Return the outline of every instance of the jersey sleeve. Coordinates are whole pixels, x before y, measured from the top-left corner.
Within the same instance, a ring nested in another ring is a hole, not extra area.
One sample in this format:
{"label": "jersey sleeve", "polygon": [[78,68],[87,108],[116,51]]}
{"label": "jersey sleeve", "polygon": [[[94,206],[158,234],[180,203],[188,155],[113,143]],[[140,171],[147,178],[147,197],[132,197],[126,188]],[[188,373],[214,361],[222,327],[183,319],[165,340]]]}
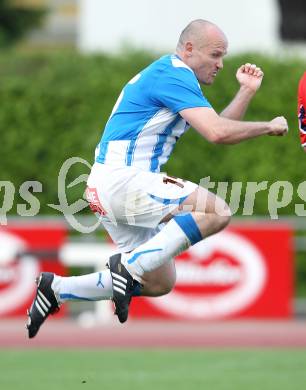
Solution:
{"label": "jersey sleeve", "polygon": [[299,129],[300,139],[302,147],[306,148],[306,71],[303,76],[300,80],[298,90],[298,113]]}
{"label": "jersey sleeve", "polygon": [[155,104],[169,108],[174,114],[184,109],[198,107],[207,107],[211,108],[212,106],[204,96],[202,92],[199,84],[194,74],[189,69],[183,68],[176,68],[173,72],[169,72],[161,75],[156,82],[151,94]]}

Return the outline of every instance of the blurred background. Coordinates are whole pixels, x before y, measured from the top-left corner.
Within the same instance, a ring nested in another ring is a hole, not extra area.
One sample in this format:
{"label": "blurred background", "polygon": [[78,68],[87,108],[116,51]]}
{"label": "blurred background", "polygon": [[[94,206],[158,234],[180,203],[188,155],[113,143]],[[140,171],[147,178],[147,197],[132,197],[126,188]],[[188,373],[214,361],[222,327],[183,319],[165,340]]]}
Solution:
{"label": "blurred background", "polygon": [[[306,208],[305,153],[300,145],[297,116],[297,89],[299,80],[306,70],[306,3],[302,0],[258,0],[256,4],[240,0],[211,2],[204,0],[190,0],[185,5],[173,0],[0,0],[0,157],[0,359],[3,372],[0,383],[6,389],[19,388],[24,380],[34,389],[40,385],[34,372],[38,369],[46,386],[73,388],[86,384],[95,388],[103,382],[105,388],[113,388],[112,366],[118,366],[117,384],[134,389],[142,386],[167,388],[172,385],[181,388],[214,385],[216,389],[244,388],[294,389],[306,384],[305,364],[306,328]],[[207,177],[216,185],[211,189],[229,202],[234,212],[233,222],[225,231],[197,245],[177,258],[177,286],[168,296],[156,299],[138,298],[133,299],[129,324],[119,327],[110,302],[68,304],[45,326],[37,338],[29,342],[23,330],[26,311],[35,293],[34,278],[42,270],[68,275],[76,275],[100,269],[116,249],[101,227],[93,229],[97,221],[84,202],[85,184],[104,125],[124,84],[160,55],[174,51],[180,31],[195,18],[208,19],[221,27],[229,39],[229,51],[222,70],[213,86],[203,88],[204,93],[217,111],[221,111],[232,99],[238,88],[235,72],[242,63],[249,62],[261,66],[265,74],[263,85],[249,107],[245,120],[266,121],[283,114],[288,120],[290,131],[285,138],[263,137],[232,146],[212,145],[191,129],[178,144],[172,157],[163,170],[169,174],[198,182]],[[246,208],[249,182],[259,183],[252,211]],[[62,361],[60,375],[54,380],[45,361]],[[122,347],[146,348],[151,352],[118,352]],[[76,347],[97,348],[99,352],[69,352]],[[59,355],[44,348],[65,347]],[[234,191],[241,192],[240,202],[234,203]],[[114,347],[117,351],[99,354],[102,349]],[[105,368],[102,374],[97,363],[100,358]],[[280,347],[288,352],[282,355],[274,350]],[[276,198],[272,209],[269,200],[273,194]],[[167,347],[175,347],[174,351],[164,352]]]}

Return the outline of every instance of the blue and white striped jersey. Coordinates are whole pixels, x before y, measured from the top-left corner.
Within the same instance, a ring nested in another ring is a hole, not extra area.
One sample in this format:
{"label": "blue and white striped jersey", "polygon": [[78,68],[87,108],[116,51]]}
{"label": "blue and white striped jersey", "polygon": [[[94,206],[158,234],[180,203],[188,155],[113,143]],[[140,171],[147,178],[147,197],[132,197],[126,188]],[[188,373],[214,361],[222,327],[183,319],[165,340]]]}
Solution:
{"label": "blue and white striped jersey", "polygon": [[114,107],[96,151],[96,162],[108,164],[115,166],[135,166],[145,170],[159,172],[162,164],[166,163],[179,137],[189,128],[189,124],[179,115],[180,111],[187,108],[200,107],[212,107],[203,95],[196,77],[192,69],[179,59],[178,55],[166,55],[154,62],[133,78],[123,89]]}

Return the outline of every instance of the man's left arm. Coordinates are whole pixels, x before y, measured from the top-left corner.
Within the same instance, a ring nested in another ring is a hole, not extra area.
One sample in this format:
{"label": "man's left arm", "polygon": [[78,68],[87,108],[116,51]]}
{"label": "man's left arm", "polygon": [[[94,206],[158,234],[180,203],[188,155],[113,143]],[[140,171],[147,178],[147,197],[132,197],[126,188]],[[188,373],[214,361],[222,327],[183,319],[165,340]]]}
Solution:
{"label": "man's left arm", "polygon": [[242,120],[250,102],[260,87],[264,75],[261,69],[254,64],[247,63],[243,65],[237,70],[236,77],[240,85],[240,89],[232,101],[220,114],[222,117],[234,120]]}

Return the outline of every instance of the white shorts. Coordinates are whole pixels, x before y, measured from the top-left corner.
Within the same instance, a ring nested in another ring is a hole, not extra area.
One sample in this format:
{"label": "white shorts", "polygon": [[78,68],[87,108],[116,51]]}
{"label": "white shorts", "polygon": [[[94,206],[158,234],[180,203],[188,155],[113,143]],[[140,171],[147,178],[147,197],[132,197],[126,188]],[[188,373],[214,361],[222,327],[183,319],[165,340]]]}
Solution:
{"label": "white shorts", "polygon": [[161,220],[179,206],[198,186],[191,182],[167,176],[166,174],[147,171],[131,166],[121,167],[116,167],[99,163],[95,163],[92,168],[87,184],[86,194],[92,210],[99,213],[104,226],[119,249],[124,252],[129,252],[156,234],[160,229],[159,225]]}

